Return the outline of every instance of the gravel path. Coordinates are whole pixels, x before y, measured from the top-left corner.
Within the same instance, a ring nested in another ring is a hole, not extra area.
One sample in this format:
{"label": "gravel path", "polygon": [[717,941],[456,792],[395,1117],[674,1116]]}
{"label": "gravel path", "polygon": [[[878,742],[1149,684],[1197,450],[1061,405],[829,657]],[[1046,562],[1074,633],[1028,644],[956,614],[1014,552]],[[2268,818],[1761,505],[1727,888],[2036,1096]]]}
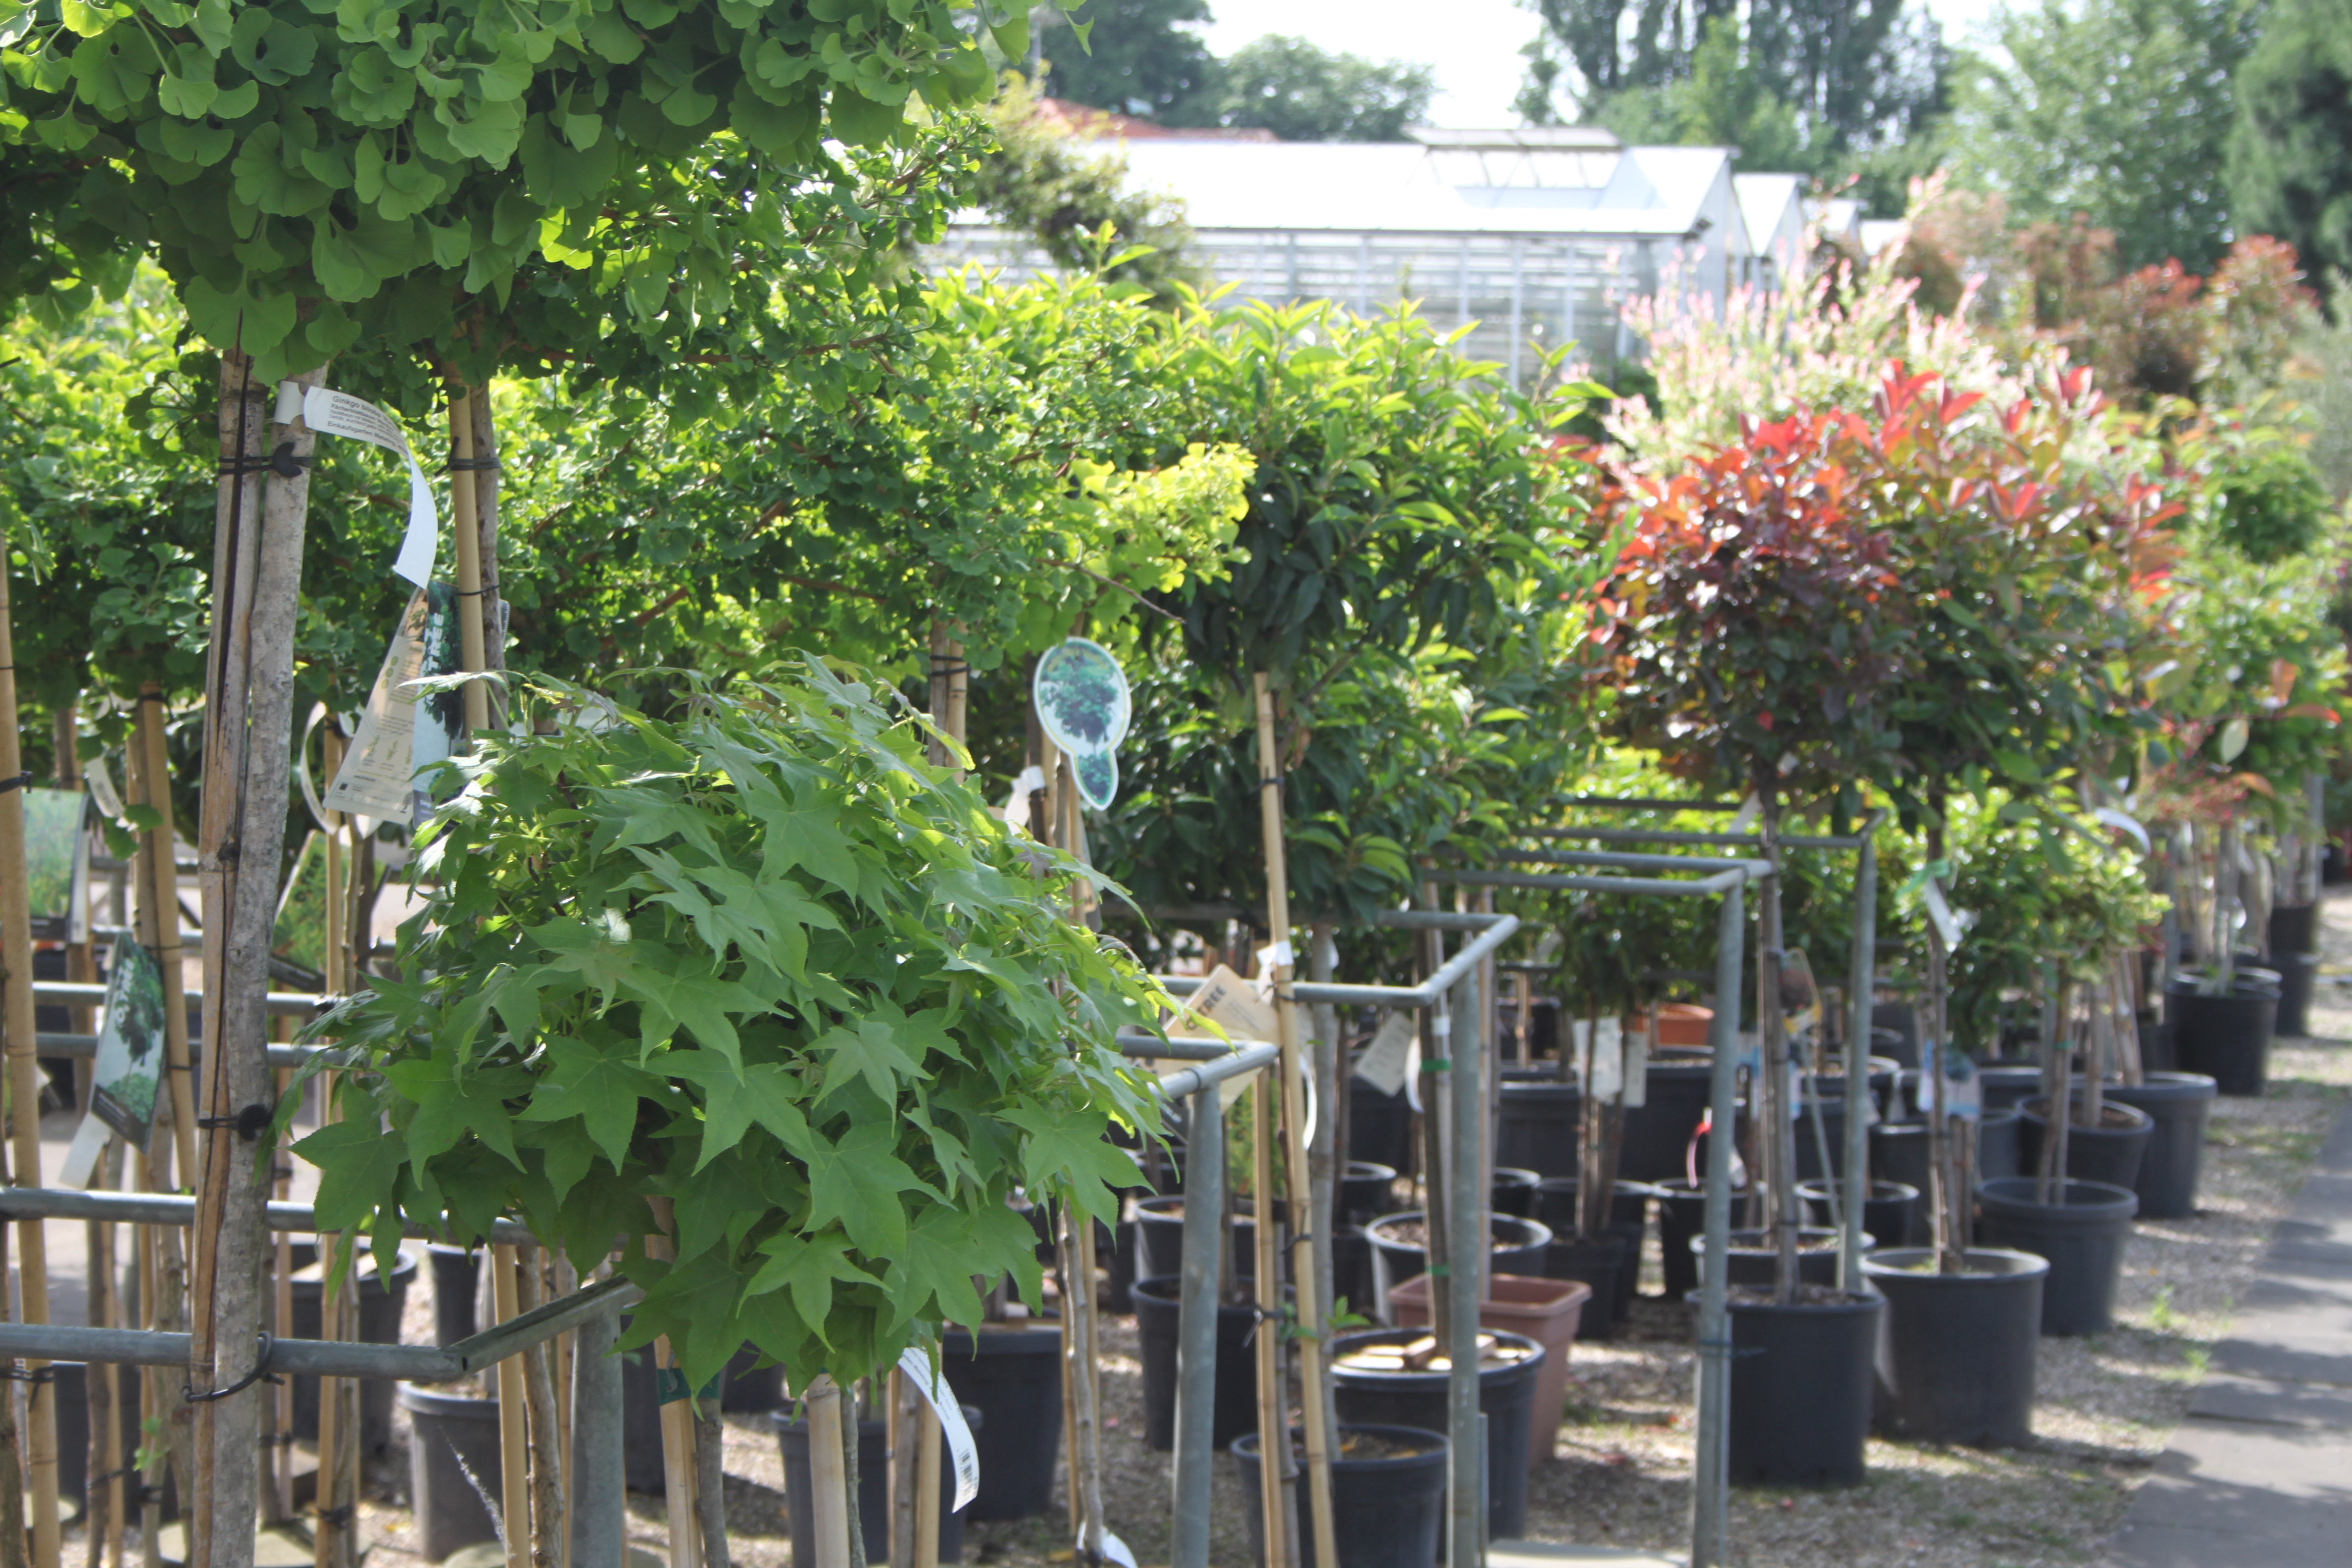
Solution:
{"label": "gravel path", "polygon": [[[2093,1562],[2178,1423],[2263,1248],[2352,1085],[2352,988],[2323,980],[2310,1038],[2276,1047],[2265,1100],[2216,1101],[2197,1217],[2138,1225],[2127,1254],[2116,1330],[2090,1339],[2042,1341],[2034,1446],[1991,1452],[1873,1440],[1865,1485],[1839,1493],[1739,1492],[1732,1529],[1744,1568],[2049,1568]],[[1624,1339],[1574,1349],[1568,1415],[1556,1452],[1531,1478],[1530,1538],[1554,1542],[1680,1551],[1689,1503],[1692,1363],[1687,1310],[1644,1297]],[[1113,1320],[1105,1336],[1106,1490],[1112,1524],[1147,1568],[1169,1562],[1170,1459],[1144,1445],[1133,1321]],[[781,1458],[765,1417],[730,1417],[728,1508],[735,1561],[756,1568],[788,1564]],[[965,1561],[1024,1568],[1070,1560],[1060,1504],[1047,1518],[971,1528]],[[365,1519],[378,1568],[417,1565],[406,1501],[406,1460],[398,1454],[377,1468]],[[1226,1465],[1217,1473],[1212,1556],[1218,1568],[1247,1568],[1241,1487]],[[2352,889],[2333,889],[2323,938],[2326,971],[2352,973]],[[632,1537],[653,1552],[667,1552],[658,1500],[631,1496]],[[413,1336],[429,1336],[429,1297],[412,1296]]]}

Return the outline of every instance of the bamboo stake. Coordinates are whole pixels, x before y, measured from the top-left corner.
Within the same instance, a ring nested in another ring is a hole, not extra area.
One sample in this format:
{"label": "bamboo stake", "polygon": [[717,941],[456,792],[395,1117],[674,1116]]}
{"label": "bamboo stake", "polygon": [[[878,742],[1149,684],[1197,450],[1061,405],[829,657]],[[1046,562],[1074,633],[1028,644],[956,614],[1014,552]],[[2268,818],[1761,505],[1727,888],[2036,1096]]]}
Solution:
{"label": "bamboo stake", "polygon": [[158,818],[157,826],[141,836],[150,856],[146,890],[152,900],[154,922],[147,942],[157,956],[165,1003],[166,1064],[173,1145],[179,1173],[189,1173],[195,1170],[195,1119],[184,969],[185,951],[181,944],[175,840],[161,687],[150,682],[142,688],[137,712],[137,731],[148,805]]}
{"label": "bamboo stake", "polygon": [[939,1568],[939,1541],[940,1523],[940,1452],[942,1431],[937,1416],[924,1401],[918,1411],[919,1435],[917,1474],[915,1547],[911,1568]]}
{"label": "bamboo stake", "polygon": [[[521,1371],[528,1395],[530,1464],[530,1478],[532,1568],[560,1568],[560,1539],[568,1535],[562,1462],[561,1425],[557,1410],[552,1363],[553,1346],[545,1341],[523,1352]],[[545,1300],[541,1251],[534,1243],[519,1250],[518,1305],[521,1311],[529,1312],[542,1305]]]}
{"label": "bamboo stake", "polygon": [[[472,672],[487,669],[482,609],[483,582],[476,486],[472,482],[474,456],[474,422],[469,411],[470,395],[461,386],[451,388],[449,421],[456,471],[451,488],[455,525],[460,652],[465,670]],[[479,732],[490,727],[487,681],[468,680],[463,688],[465,720],[469,731]]]}
{"label": "bamboo stake", "polygon": [[[318,1384],[319,1424],[313,1491],[315,1568],[352,1568],[356,1562],[357,1510],[360,1476],[357,1433],[359,1384],[352,1379],[322,1376]],[[351,1279],[336,1279],[334,1261],[341,1238],[339,1233],[324,1232],[316,1237],[321,1279],[321,1324],[328,1338],[357,1337],[357,1258]],[[326,1073],[320,1077],[323,1121],[331,1125],[343,1120],[335,1092],[337,1074]],[[291,1308],[289,1279],[287,1306],[289,1323]]]}
{"label": "bamboo stake", "polygon": [[[0,1389],[0,1568],[29,1568],[29,1538],[24,1513],[26,1496],[16,1397],[12,1390]],[[5,1280],[7,1268],[6,1226],[0,1225],[0,1281]],[[6,1142],[0,1139],[0,1184],[7,1178]],[[6,1291],[0,1289],[0,1321],[6,1321],[10,1312]]]}
{"label": "bamboo stake", "polygon": [[[507,669],[499,577],[500,504],[500,476],[491,388],[488,384],[468,398],[475,468],[471,474],[477,521],[478,556],[482,592],[478,603],[485,640],[485,670],[502,673]],[[490,690],[488,706],[493,724],[503,727],[508,721],[506,692],[500,688]]]}
{"label": "bamboo stake", "polygon": [[1276,1090],[1269,1074],[1259,1073],[1251,1090],[1252,1110],[1255,1268],[1255,1298],[1262,1318],[1253,1339],[1256,1362],[1261,1500],[1265,1568],[1289,1568],[1286,1547],[1287,1494],[1282,1483],[1280,1457],[1289,1450],[1280,1335],[1274,1330],[1279,1321],[1278,1259],[1272,1158],[1276,1114],[1269,1097]]}
{"label": "bamboo stake", "polygon": [[[185,1013],[176,942],[178,914],[175,893],[166,898],[164,889],[176,879],[168,860],[172,853],[167,790],[157,785],[164,772],[153,760],[161,755],[161,691],[151,682],[140,693],[133,742],[127,752],[127,780],[135,799],[164,803],[156,814],[164,826],[140,834],[133,916],[137,938],[156,952],[166,1009],[166,1087],[174,1094],[156,1110],[171,1117],[173,1133],[187,1124],[173,1109],[189,1094],[188,1075],[173,1066],[185,1060]],[[163,1234],[154,1226],[133,1226],[142,1327],[152,1331],[162,1327],[163,1273],[158,1256]],[[160,1497],[163,1468],[160,1461],[142,1468],[142,1540],[144,1568],[162,1568]],[[164,1414],[157,1394],[159,1368],[140,1371],[141,1447],[149,1446],[148,1422]],[[131,1163],[136,1189],[159,1192],[163,1177],[143,1152]],[[170,961],[165,963],[159,931],[166,920],[174,940]],[[160,1145],[161,1163],[168,1166],[172,1143]],[[181,1045],[175,1056],[169,1044],[176,1037]]]}
{"label": "bamboo stake", "polygon": [[[562,1498],[569,1500],[578,1498],[573,1468],[573,1403],[576,1350],[576,1332],[565,1331],[556,1341],[555,1390]],[[568,1296],[579,1288],[578,1273],[560,1247],[552,1254],[553,1289],[557,1296]],[[572,1568],[572,1531],[567,1525],[558,1531],[561,1540],[559,1561],[563,1568]]]}
{"label": "bamboo stake", "polygon": [[[949,661],[947,700],[947,727],[949,733],[961,749],[967,744],[969,690],[969,668],[966,659],[964,643],[951,637],[947,645]],[[957,775],[961,777],[963,770],[960,763],[954,765]]]}
{"label": "bamboo stake", "polygon": [[[1315,1562],[1328,1565],[1339,1562],[1330,1486],[1330,1434],[1325,1427],[1322,1309],[1326,1282],[1318,1277],[1310,1205],[1314,1184],[1299,1098],[1303,1077],[1298,1005],[1291,987],[1297,968],[1289,951],[1291,931],[1280,763],[1274,700],[1268,678],[1261,672],[1255,679],[1260,773],[1261,828],[1266,874],[1268,916],[1276,960],[1273,974],[1276,989],[1295,1301],[1300,1326],[1298,1342],[1309,1515]],[[1273,1212],[1270,1185],[1259,1206],[1261,1236],[1270,1232]],[[1262,1455],[1262,1468],[1272,1468],[1272,1450]]]}
{"label": "bamboo stake", "polygon": [[949,692],[948,650],[950,643],[946,623],[935,616],[929,626],[929,715],[934,725],[941,733],[928,741],[928,757],[933,766],[945,767],[950,764],[951,754],[944,737],[948,725]]}
{"label": "bamboo stake", "polygon": [[1064,1357],[1071,1407],[1069,1490],[1076,1521],[1076,1549],[1082,1563],[1097,1565],[1102,1562],[1103,1511],[1099,1440],[1099,1394],[1095,1373],[1091,1217],[1065,1202],[1062,1206],[1059,1253],[1061,1263]]}
{"label": "bamboo stake", "polygon": [[889,1568],[914,1568],[918,1526],[919,1465],[915,1449],[922,1401],[914,1382],[894,1367],[888,1377],[887,1447],[891,1506],[889,1539]]}
{"label": "bamboo stake", "polygon": [[[530,1554],[531,1522],[526,1428],[527,1397],[522,1363],[518,1356],[510,1355],[497,1363],[501,1447],[501,1500],[506,1568],[525,1568]],[[497,1322],[506,1322],[520,1314],[516,1247],[511,1244],[493,1244],[491,1261],[494,1314]]]}
{"label": "bamboo stake", "polygon": [[[697,1538],[693,1468],[693,1447],[690,1421],[684,1419],[688,1401],[675,1401],[660,1405],[658,1415],[663,1448],[666,1514],[670,1550],[669,1568],[698,1568],[700,1550]],[[675,1255],[669,1229],[674,1213],[667,1198],[651,1202],[658,1229],[645,1238],[646,1254],[649,1258],[667,1259]],[[669,1340],[663,1335],[653,1342],[652,1350],[656,1375],[673,1361]]]}
{"label": "bamboo stake", "polygon": [[804,1394],[808,1429],[815,1562],[807,1568],[850,1568],[849,1500],[844,1450],[844,1414],[841,1390],[829,1375],[821,1374],[812,1382]]}
{"label": "bamboo stake", "polygon": [[[40,1079],[36,1037],[37,1026],[32,979],[34,972],[22,791],[14,789],[0,797],[0,966],[5,966],[5,1031],[15,1175],[19,1184],[42,1185],[39,1116]],[[37,1568],[57,1568],[59,1559],[54,1383],[40,1374],[49,1363],[27,1360],[29,1479],[33,1512],[33,1557]],[[23,771],[6,563],[0,557],[0,779],[16,780]],[[18,1223],[21,1251],[19,1286],[23,1321],[49,1322],[44,1225],[35,1218]]]}

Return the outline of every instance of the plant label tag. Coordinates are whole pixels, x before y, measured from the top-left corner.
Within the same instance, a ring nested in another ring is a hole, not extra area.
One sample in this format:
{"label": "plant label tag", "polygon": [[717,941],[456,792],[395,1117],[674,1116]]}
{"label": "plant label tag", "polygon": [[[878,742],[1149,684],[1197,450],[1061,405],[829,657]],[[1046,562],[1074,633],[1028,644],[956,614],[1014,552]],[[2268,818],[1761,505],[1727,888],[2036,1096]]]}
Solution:
{"label": "plant label tag", "polygon": [[1599,1019],[1592,1031],[1592,1095],[1604,1100],[1621,1094],[1624,1085],[1622,1029],[1621,1021],[1614,1016]]}
{"label": "plant label tag", "polygon": [[900,1372],[915,1384],[940,1420],[956,1477],[950,1511],[961,1511],[977,1495],[980,1469],[976,1446],[961,1407],[925,1347],[914,1344],[902,1352],[898,1364]]}
{"label": "plant label tag", "polygon": [[2145,826],[2130,815],[2116,807],[2103,805],[2093,814],[2096,821],[2126,833],[2139,845],[2143,854],[2152,852],[2152,841]]}
{"label": "plant label tag", "polygon": [[1131,1550],[1117,1535],[1106,1529],[1100,1532],[1101,1562],[1117,1564],[1121,1568],[1138,1568],[1137,1561]]}
{"label": "plant label tag", "polygon": [[1653,1035],[1645,1028],[1627,1032],[1624,1037],[1623,1082],[1622,1091],[1622,1104],[1628,1110],[1643,1108],[1646,1103],[1646,1076]]}
{"label": "plant label tag", "polygon": [[1744,833],[1754,826],[1760,814],[1760,799],[1758,794],[1750,792],[1742,801],[1737,812],[1727,825],[1727,831],[1732,833]]}
{"label": "plant label tag", "polygon": [[[1202,1018],[1216,1025],[1235,1042],[1275,1042],[1278,1040],[1278,1021],[1272,1003],[1257,987],[1221,963],[1206,978],[1178,1016]],[[1219,1084],[1220,1105],[1230,1110],[1248,1089],[1255,1074],[1229,1077]]]}
{"label": "plant label tag", "polygon": [[362,440],[398,454],[407,464],[410,481],[410,501],[407,529],[392,570],[421,589],[431,580],[437,546],[438,519],[431,488],[399,425],[381,408],[367,400],[322,387],[301,388],[291,381],[280,384],[276,422],[290,423],[298,415],[313,432]]}
{"label": "plant label tag", "polygon": [[1948,951],[1957,951],[1969,925],[1973,923],[1973,917],[1963,911],[1956,911],[1948,904],[1938,882],[1931,878],[1925,885],[1924,900],[1928,913]]}
{"label": "plant label tag", "polygon": [[1417,1036],[1414,1014],[1393,1009],[1386,1014],[1381,1026],[1366,1047],[1358,1054],[1352,1074],[1386,1095],[1393,1097],[1406,1086],[1412,1050]]}
{"label": "plant label tag", "polygon": [[1256,951],[1256,958],[1261,982],[1272,980],[1276,969],[1295,968],[1295,953],[1290,942],[1284,939]]}

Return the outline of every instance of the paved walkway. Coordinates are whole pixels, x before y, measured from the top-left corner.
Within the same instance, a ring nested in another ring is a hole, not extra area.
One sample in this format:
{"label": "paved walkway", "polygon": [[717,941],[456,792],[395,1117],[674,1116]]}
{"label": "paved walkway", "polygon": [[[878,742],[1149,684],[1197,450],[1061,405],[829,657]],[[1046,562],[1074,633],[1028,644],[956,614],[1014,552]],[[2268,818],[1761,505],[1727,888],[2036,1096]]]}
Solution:
{"label": "paved walkway", "polygon": [[2137,1496],[2105,1559],[2109,1568],[2207,1568],[2256,1563],[2263,1568],[2341,1568],[2352,1560],[2352,1109],[2347,1109],[2334,1130],[2240,1307],[2233,1334],[2217,1347],[2189,1416]]}

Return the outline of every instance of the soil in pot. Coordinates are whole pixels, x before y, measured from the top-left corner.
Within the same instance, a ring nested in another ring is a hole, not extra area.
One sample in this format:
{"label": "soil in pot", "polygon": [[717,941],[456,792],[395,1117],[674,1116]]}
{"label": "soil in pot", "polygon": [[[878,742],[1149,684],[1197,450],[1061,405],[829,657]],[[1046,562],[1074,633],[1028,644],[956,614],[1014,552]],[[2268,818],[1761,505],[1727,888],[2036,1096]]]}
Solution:
{"label": "soil in pot", "polygon": [[2103,1332],[2113,1325],[2116,1293],[2124,1249],[2138,1202],[2131,1190],[2078,1180],[2055,1184],[2061,1201],[2046,1205],[2037,1201],[2035,1178],[2016,1177],[1986,1183],[1979,1188],[1977,1240],[1985,1247],[2020,1251],[2046,1258],[2052,1266],[2043,1286],[2042,1331],[2046,1334],[2074,1335]]}
{"label": "soil in pot", "polygon": [[[1646,1237],[1648,1205],[1657,1190],[1647,1183],[1622,1179],[1614,1184],[1606,1230],[1624,1242],[1622,1265],[1618,1269],[1612,1300],[1601,1304],[1612,1324],[1627,1317],[1638,1290],[1642,1257]],[[1578,1177],[1549,1178],[1538,1188],[1531,1215],[1551,1228],[1556,1245],[1562,1237],[1573,1237],[1580,1184]],[[1554,1278],[1586,1279],[1580,1272]],[[1545,1268],[1551,1268],[1548,1254]]]}
{"label": "soil in pot", "polygon": [[1703,1050],[1663,1050],[1650,1061],[1645,1077],[1645,1105],[1625,1110],[1619,1171],[1622,1177],[1635,1181],[1654,1181],[1683,1174],[1687,1149],[1706,1110],[1712,1078],[1712,1053]]}
{"label": "soil in pot", "polygon": [[477,1398],[438,1386],[398,1384],[395,1397],[411,1420],[410,1476],[413,1513],[419,1538],[415,1550],[428,1562],[438,1562],[469,1544],[498,1540],[498,1531],[482,1496],[501,1497],[502,1457],[497,1399]]}
{"label": "soil in pot", "polygon": [[[1924,1225],[1922,1194],[1917,1187],[1898,1182],[1873,1181],[1864,1205],[1864,1228],[1877,1250],[1907,1246],[1915,1226]],[[1823,1226],[1832,1226],[1832,1183],[1802,1182],[1798,1190],[1805,1200],[1811,1224]]]}
{"label": "soil in pot", "polygon": [[2279,997],[2275,989],[2242,983],[2228,994],[2206,995],[2184,975],[2167,987],[2165,1004],[2176,1069],[2212,1077],[2221,1094],[2234,1097],[2260,1097],[2265,1090],[2268,1051],[2274,1033]]}
{"label": "soil in pot", "polygon": [[[2134,1189],[2153,1132],[2153,1121],[2146,1112],[2126,1103],[2102,1103],[2100,1126],[2093,1128],[2077,1121],[2067,1130],[2066,1173],[2071,1178]],[[2020,1105],[2019,1150],[2021,1174],[2039,1172],[2044,1139],[2049,1136],[2047,1098],[2037,1097]],[[2082,1109],[2079,1096],[2073,1106],[2078,1118]]]}
{"label": "soil in pot", "polygon": [[1349,1161],[1379,1163],[1401,1171],[1410,1166],[1412,1145],[1412,1109],[1404,1091],[1387,1096],[1362,1079],[1350,1075],[1346,1154]]}
{"label": "soil in pot", "polygon": [[[1769,1243],[1769,1233],[1766,1229],[1740,1227],[1730,1231],[1727,1281],[1731,1289],[1769,1287],[1775,1284],[1779,1264],[1779,1251]],[[1823,1226],[1800,1226],[1799,1238],[1799,1279],[1801,1285],[1828,1287],[1836,1283],[1840,1233]],[[1698,1283],[1704,1284],[1704,1232],[1692,1237],[1688,1247],[1697,1265]],[[1865,1231],[1864,1241],[1865,1253],[1875,1246],[1874,1239]]]}
{"label": "soil in pot", "polygon": [[[1570,1352],[1592,1289],[1580,1281],[1503,1275],[1490,1279],[1488,1299],[1479,1307],[1480,1328],[1522,1334],[1542,1345],[1546,1352],[1530,1413],[1529,1464],[1552,1455],[1564,1406]],[[1401,1327],[1429,1327],[1432,1278],[1425,1274],[1399,1286],[1391,1301]]]}
{"label": "soil in pot", "polygon": [[2151,1117],[2153,1131],[2133,1187],[2140,1201],[2139,1217],[2157,1218],[2184,1217],[2195,1214],[2201,1167],[2202,1144],[2210,1110],[2217,1091],[2213,1079],[2202,1074],[2149,1071],[2139,1085],[2109,1084],[2105,1091],[2109,1099],[2136,1107]]}
{"label": "soil in pot", "polygon": [[1569,1175],[1576,1172],[1579,1143],[1578,1121],[1582,1097],[1578,1086],[1551,1079],[1507,1080],[1501,1084],[1496,1134],[1495,1159],[1499,1166],[1532,1170],[1545,1176]]}
{"label": "soil in pot", "polygon": [[[1331,1363],[1337,1414],[1342,1424],[1404,1426],[1425,1431],[1446,1431],[1450,1363],[1427,1331],[1387,1330],[1341,1335],[1331,1343]],[[1544,1354],[1541,1345],[1519,1334],[1482,1331],[1478,1408],[1487,1418],[1487,1538],[1514,1539],[1525,1533],[1530,1416]]]}
{"label": "soil in pot", "polygon": [[[1330,1466],[1335,1541],[1341,1568],[1433,1568],[1441,1556],[1447,1469],[1446,1443],[1443,1434],[1407,1427],[1342,1424]],[[1250,1551],[1255,1563],[1265,1563],[1259,1436],[1253,1431],[1229,1446],[1242,1479]],[[1301,1524],[1300,1568],[1315,1568],[1313,1531]],[[1304,1446],[1294,1433],[1294,1457],[1302,1473],[1305,1466]]]}
{"label": "soil in pot", "polygon": [[1871,1422],[1874,1358],[1885,1301],[1874,1293],[1847,1294],[1824,1287],[1802,1286],[1793,1304],[1777,1305],[1769,1290],[1734,1289],[1727,1300],[1732,1346],[1728,1443],[1730,1480],[1741,1486],[1824,1488],[1859,1484],[1864,1478],[1864,1451]]}
{"label": "soil in pot", "polygon": [[1496,1166],[1490,1190],[1490,1207],[1494,1213],[1525,1218],[1529,1216],[1538,1184],[1544,1179],[1533,1170]]}
{"label": "soil in pot", "polygon": [[984,1327],[977,1335],[951,1325],[943,1331],[941,1369],[961,1405],[981,1410],[991,1436],[976,1496],[967,1514],[974,1521],[1017,1519],[1046,1511],[1052,1501],[1052,1489],[1062,1434],[1060,1331],[1051,1320]]}
{"label": "soil in pot", "polygon": [[[1138,1280],[1133,1289],[1142,1373],[1146,1442],[1156,1450],[1170,1451],[1174,1447],[1179,1366],[1181,1279],[1175,1276]],[[1248,1346],[1258,1318],[1255,1305],[1219,1306],[1213,1429],[1215,1447],[1222,1448],[1256,1424],[1255,1360]]]}
{"label": "soil in pot", "polygon": [[[359,1281],[359,1338],[365,1342],[394,1345],[400,1342],[400,1326],[407,1292],[417,1273],[420,1260],[413,1251],[403,1249],[388,1289],[379,1279],[373,1250],[362,1250],[351,1272]],[[390,1451],[394,1384],[386,1379],[361,1381],[361,1443],[362,1456],[379,1456]],[[291,1337],[315,1340],[322,1337],[322,1277],[320,1264],[312,1262],[291,1275]],[[293,1381],[294,1431],[299,1439],[317,1440],[319,1415],[319,1379],[297,1375]]]}
{"label": "soil in pot", "polygon": [[[1424,1272],[1427,1267],[1426,1230],[1421,1211],[1412,1210],[1383,1216],[1366,1228],[1373,1253],[1375,1316],[1387,1321],[1389,1292],[1399,1283]],[[1502,1215],[1491,1215],[1492,1237],[1489,1271],[1496,1274],[1542,1275],[1542,1258],[1553,1237],[1550,1229],[1538,1221]]]}
{"label": "soil in pot", "polygon": [[[887,1421],[877,1418],[858,1422],[857,1484],[860,1529],[869,1562],[889,1562],[890,1511]],[[781,1411],[772,1416],[778,1435],[783,1467],[789,1533],[794,1563],[815,1563],[816,1549],[807,1423]],[[944,1563],[962,1561],[964,1513],[953,1512],[954,1474],[943,1457],[940,1475],[939,1557]],[[978,1441],[985,1415],[967,1405],[963,1413]]]}
{"label": "soil in pot", "polygon": [[1938,1275],[1933,1248],[1889,1250],[1864,1260],[1864,1274],[1888,1303],[1876,1358],[1875,1423],[1885,1434],[1915,1441],[2017,1447],[2031,1442],[2037,1347],[2048,1261],[2017,1250],[1973,1249],[1964,1254],[1964,1272]]}

